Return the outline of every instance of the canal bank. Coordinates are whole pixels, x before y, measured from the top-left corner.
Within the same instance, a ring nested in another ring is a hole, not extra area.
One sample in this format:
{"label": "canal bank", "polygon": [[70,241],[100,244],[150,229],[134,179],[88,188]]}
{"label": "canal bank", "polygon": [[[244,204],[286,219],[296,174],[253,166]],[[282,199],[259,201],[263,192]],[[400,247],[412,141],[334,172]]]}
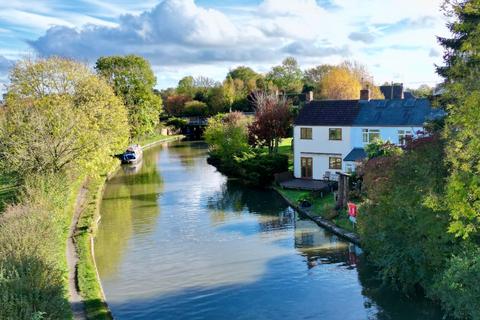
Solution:
{"label": "canal bank", "polygon": [[281,192],[278,187],[271,188],[276,191],[284,200],[298,212],[309,219],[313,221],[320,227],[324,228],[329,231],[335,234],[356,245],[360,246],[361,244],[360,237],[355,233],[344,229],[336,225],[336,224],[329,220],[319,216],[313,215],[311,211],[307,208],[303,208],[289,198]]}
{"label": "canal bank", "polygon": [[[106,182],[114,176],[120,169],[120,165],[118,162],[109,172],[106,176],[100,176],[88,179],[84,183],[79,192],[72,221],[68,243],[67,252],[69,271],[70,300],[75,319],[112,319],[113,317],[106,301],[104,291],[101,283],[95,258],[95,251],[94,240],[101,217],[99,208],[105,188]],[[149,143],[141,148],[145,150],[153,147],[158,144],[181,139],[183,136],[173,136],[160,139]]]}
{"label": "canal bank", "polygon": [[359,250],[338,236],[322,228],[309,219],[303,218],[274,191],[248,188],[228,179],[206,163],[207,147],[202,143],[176,142],[153,147],[144,153],[144,165],[136,171],[121,170],[107,182],[101,206],[102,221],[97,232],[95,251],[97,264],[109,305],[116,319],[259,319],[300,319],[304,318],[351,319],[433,320],[442,318],[443,313],[423,299],[411,300],[392,290],[384,287],[375,279],[377,273],[365,264]]}

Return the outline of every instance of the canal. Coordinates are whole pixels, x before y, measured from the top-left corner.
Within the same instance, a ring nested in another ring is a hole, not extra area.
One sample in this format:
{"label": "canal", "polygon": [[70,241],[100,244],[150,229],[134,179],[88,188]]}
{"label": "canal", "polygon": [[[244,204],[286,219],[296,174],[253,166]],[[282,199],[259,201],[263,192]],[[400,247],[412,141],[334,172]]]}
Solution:
{"label": "canal", "polygon": [[143,162],[136,167],[124,167],[108,182],[101,207],[102,218],[95,243],[97,264],[107,300],[116,319],[369,319],[441,319],[443,315],[433,306],[423,299],[408,299],[390,289],[381,287],[373,272],[363,261],[360,249],[342,240],[307,220],[301,218],[274,191],[250,189],[228,180],[206,162],[206,145],[194,142],[173,142],[159,145],[145,152]]}

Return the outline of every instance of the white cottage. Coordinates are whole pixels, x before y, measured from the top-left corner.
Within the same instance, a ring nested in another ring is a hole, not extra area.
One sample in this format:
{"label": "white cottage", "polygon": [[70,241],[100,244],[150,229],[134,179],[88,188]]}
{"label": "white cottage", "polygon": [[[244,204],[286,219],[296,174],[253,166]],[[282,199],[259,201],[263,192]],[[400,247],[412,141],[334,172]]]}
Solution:
{"label": "white cottage", "polygon": [[407,137],[413,137],[422,132],[426,121],[442,115],[443,110],[432,108],[429,99],[403,99],[369,100],[370,90],[361,90],[361,100],[324,100],[307,102],[300,112],[294,123],[294,174],[295,178],[322,180],[336,179],[336,172],[354,172],[356,165],[366,156],[364,146],[378,138],[397,144],[402,145]]}

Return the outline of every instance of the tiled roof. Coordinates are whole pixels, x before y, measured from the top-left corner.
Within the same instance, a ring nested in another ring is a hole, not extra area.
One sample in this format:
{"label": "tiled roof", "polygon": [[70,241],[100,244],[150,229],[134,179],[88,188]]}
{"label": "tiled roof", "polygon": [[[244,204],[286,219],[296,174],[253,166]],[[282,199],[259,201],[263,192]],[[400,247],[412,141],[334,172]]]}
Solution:
{"label": "tiled roof", "polygon": [[442,109],[432,108],[429,99],[395,99],[393,100],[379,100],[361,101],[359,102],[360,110],[353,124],[355,126],[422,126],[427,121],[445,114]]}
{"label": "tiled roof", "polygon": [[295,125],[330,125],[347,126],[352,125],[359,111],[358,100],[320,100],[318,101],[313,101],[307,104],[303,107],[295,121]]}
{"label": "tiled roof", "polygon": [[363,148],[353,148],[349,154],[342,160],[345,161],[352,161],[354,162],[362,160],[366,158],[368,156]]}
{"label": "tiled roof", "polygon": [[324,126],[328,125],[337,126],[422,126],[426,121],[443,116],[445,113],[442,109],[432,108],[429,99],[395,99],[393,100],[329,100],[313,101],[307,104],[303,107],[294,123],[296,125]]}

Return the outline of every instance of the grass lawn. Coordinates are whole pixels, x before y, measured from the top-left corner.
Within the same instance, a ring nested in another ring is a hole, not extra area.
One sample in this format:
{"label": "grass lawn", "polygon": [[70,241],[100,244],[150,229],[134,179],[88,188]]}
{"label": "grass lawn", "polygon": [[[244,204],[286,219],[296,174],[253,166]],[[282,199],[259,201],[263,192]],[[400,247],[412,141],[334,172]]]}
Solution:
{"label": "grass lawn", "polygon": [[288,155],[289,159],[289,170],[292,171],[293,171],[293,157],[292,142],[292,138],[285,138],[284,140],[283,138],[279,145],[279,153],[282,154]]}
{"label": "grass lawn", "polygon": [[352,224],[348,218],[347,211],[343,209],[337,216],[334,211],[335,203],[333,193],[329,193],[322,198],[315,194],[309,191],[293,190],[284,189],[278,188],[277,190],[287,198],[294,203],[298,203],[302,198],[309,197],[313,200],[312,202],[312,206],[310,211],[312,215],[316,216],[320,216],[333,222],[338,226],[346,230],[353,232],[355,231]]}
{"label": "grass lawn", "polygon": [[18,187],[14,179],[6,177],[0,175],[0,214],[4,209],[6,205],[14,201],[16,196],[16,192],[18,188]]}

